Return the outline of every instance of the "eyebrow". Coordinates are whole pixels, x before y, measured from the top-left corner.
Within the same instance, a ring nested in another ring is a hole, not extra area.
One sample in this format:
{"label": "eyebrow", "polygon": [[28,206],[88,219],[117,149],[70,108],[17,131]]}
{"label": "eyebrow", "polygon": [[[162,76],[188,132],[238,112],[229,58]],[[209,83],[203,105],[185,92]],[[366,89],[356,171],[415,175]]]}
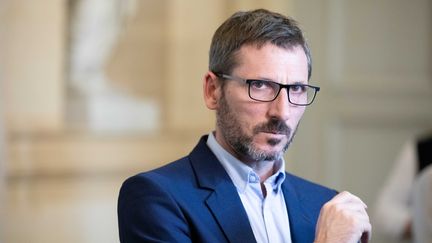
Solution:
{"label": "eyebrow", "polygon": [[308,82],[306,81],[307,82],[297,81],[291,84],[294,85],[308,85]]}
{"label": "eyebrow", "polygon": [[[250,80],[255,80],[270,81],[276,83],[283,84],[281,83],[273,80],[273,79],[262,77],[258,77],[260,78],[250,78]],[[306,82],[300,81],[295,81],[292,83],[288,83],[288,85],[307,85],[309,84],[307,80]],[[247,78],[246,80],[248,80]]]}

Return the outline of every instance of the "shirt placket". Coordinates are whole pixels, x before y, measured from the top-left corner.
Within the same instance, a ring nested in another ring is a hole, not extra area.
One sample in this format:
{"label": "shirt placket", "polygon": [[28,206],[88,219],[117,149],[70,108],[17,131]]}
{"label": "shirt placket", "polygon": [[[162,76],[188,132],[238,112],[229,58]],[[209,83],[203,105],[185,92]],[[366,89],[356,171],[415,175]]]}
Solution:
{"label": "shirt placket", "polygon": [[265,199],[264,197],[263,204],[263,215],[264,221],[266,228],[268,242],[275,243],[280,242],[277,231],[274,224],[275,223],[275,219],[273,213],[274,204],[275,196],[273,189],[271,185],[267,183],[264,183],[265,189],[266,187],[267,195]]}

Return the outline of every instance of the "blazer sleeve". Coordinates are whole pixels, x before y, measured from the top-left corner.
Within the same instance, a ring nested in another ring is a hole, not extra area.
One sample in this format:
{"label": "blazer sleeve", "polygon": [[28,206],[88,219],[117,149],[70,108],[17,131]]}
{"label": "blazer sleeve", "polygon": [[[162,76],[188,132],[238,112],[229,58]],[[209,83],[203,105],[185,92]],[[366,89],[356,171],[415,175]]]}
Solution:
{"label": "blazer sleeve", "polygon": [[146,174],[141,174],[130,178],[124,182],[120,190],[118,202],[118,218],[120,242],[124,243],[145,242],[191,242],[188,226],[185,218],[176,202],[169,192],[168,188],[164,187],[161,182],[164,178],[159,178]]}

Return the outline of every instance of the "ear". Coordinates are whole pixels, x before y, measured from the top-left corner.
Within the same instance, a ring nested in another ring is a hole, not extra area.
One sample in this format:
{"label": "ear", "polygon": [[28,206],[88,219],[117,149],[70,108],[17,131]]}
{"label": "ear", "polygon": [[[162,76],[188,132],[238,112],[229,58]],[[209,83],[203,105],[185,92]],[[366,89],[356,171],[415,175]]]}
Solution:
{"label": "ear", "polygon": [[212,110],[216,110],[218,107],[219,100],[221,96],[222,88],[220,82],[218,78],[213,72],[209,71],[205,74],[203,81],[203,88],[204,100],[206,105],[208,109]]}

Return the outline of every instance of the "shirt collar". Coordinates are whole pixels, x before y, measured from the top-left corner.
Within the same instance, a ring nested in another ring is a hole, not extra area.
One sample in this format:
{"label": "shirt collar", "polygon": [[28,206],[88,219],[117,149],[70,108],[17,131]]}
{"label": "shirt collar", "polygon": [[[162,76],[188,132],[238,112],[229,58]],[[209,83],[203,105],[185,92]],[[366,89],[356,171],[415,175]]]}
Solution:
{"label": "shirt collar", "polygon": [[[216,140],[213,134],[214,133],[210,133],[207,140],[207,144],[210,149],[215,155],[218,159],[227,172],[236,187],[239,191],[243,192],[250,183],[259,183],[260,179],[258,175],[254,172],[252,168],[248,166],[236,158],[223,148]],[[268,178],[265,182],[272,185],[273,189],[279,191],[282,183],[285,179],[285,162],[283,158],[277,162],[277,166],[279,167],[278,171]]]}
{"label": "shirt collar", "polygon": [[285,162],[283,158],[277,162],[279,167],[278,171],[276,172],[270,177],[265,181],[268,182],[272,185],[274,191],[280,192],[279,191],[280,189],[282,184],[284,181],[286,176],[285,173]]}

